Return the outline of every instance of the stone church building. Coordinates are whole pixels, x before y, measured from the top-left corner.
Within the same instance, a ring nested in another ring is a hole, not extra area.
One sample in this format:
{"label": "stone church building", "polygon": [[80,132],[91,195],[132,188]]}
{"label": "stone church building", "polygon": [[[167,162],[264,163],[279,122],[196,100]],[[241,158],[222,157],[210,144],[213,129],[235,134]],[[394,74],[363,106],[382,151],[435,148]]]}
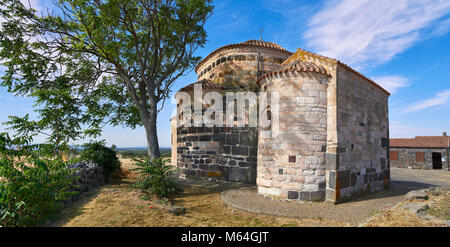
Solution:
{"label": "stone church building", "polygon": [[196,85],[202,85],[203,93],[212,91],[222,93],[244,91],[272,93],[277,92],[279,96],[277,135],[271,134],[271,129],[247,126],[217,127],[177,127],[177,121],[183,117],[179,114],[172,119],[172,161],[186,177],[200,177],[232,182],[257,184],[259,194],[269,197],[288,200],[319,201],[327,200],[337,202],[348,200],[370,192],[378,191],[389,186],[390,176],[388,102],[389,93],[373,81],[338,60],[326,57],[301,49],[293,53],[272,42],[250,40],[245,42],[227,45],[214,51],[201,61],[195,69],[198,76],[198,81],[183,88],[179,91],[189,93],[193,98],[193,90]]}

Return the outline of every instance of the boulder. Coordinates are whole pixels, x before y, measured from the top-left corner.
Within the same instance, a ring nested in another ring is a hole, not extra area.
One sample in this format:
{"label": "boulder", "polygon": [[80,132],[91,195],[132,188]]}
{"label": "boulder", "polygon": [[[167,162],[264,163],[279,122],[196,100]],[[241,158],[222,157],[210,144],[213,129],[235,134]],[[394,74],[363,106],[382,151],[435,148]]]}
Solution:
{"label": "boulder", "polygon": [[401,208],[411,210],[413,212],[417,214],[425,214],[425,213],[429,208],[429,206],[425,203],[408,202]]}
{"label": "boulder", "polygon": [[177,216],[182,215],[184,215],[186,212],[186,208],[184,207],[176,206],[172,206],[170,207],[169,207],[168,211],[173,214]]}
{"label": "boulder", "polygon": [[425,190],[418,190],[414,191],[411,191],[406,194],[405,198],[410,201],[417,200],[423,201],[428,200],[428,196]]}

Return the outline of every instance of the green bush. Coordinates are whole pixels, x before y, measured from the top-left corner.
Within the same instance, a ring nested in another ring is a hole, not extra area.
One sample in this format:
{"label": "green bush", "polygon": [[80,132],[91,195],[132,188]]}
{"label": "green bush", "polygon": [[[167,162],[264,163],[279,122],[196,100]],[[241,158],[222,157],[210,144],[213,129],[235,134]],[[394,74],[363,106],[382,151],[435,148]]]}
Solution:
{"label": "green bush", "polygon": [[[56,215],[63,206],[63,202],[77,192],[69,192],[73,185],[73,180],[77,178],[69,176],[73,172],[67,168],[67,164],[63,162],[61,158],[46,159],[46,160],[39,158],[33,153],[25,151],[26,147],[18,151],[7,144],[12,142],[5,135],[0,135],[0,226],[35,226]],[[38,153],[43,151],[33,149]]]}
{"label": "green bush", "polygon": [[99,142],[94,142],[96,143],[83,144],[84,149],[80,152],[80,159],[84,161],[91,162],[101,166],[103,169],[104,176],[106,181],[107,181],[110,173],[121,168],[121,164],[117,156],[116,151],[110,148],[106,147],[103,143]]}
{"label": "green bush", "polygon": [[160,198],[167,198],[176,194],[182,191],[182,189],[170,176],[174,175],[177,172],[171,167],[166,165],[167,161],[162,158],[159,158],[152,161],[148,161],[141,163],[135,164],[139,167],[132,170],[139,172],[139,179],[135,186],[146,190]]}

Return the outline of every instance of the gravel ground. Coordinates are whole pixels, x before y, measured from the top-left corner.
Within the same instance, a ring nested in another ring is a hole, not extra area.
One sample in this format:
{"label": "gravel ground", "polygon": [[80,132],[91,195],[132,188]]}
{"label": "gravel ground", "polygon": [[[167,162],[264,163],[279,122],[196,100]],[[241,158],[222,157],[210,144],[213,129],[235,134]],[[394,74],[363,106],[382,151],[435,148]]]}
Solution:
{"label": "gravel ground", "polygon": [[446,171],[420,170],[415,170],[396,168],[391,168],[391,190],[369,195],[354,201],[349,202],[336,205],[327,202],[319,203],[312,203],[288,202],[266,198],[257,194],[256,187],[227,190],[222,193],[222,200],[229,206],[238,209],[250,212],[280,216],[297,217],[303,218],[307,217],[314,218],[323,218],[348,223],[348,225],[354,226],[374,215],[384,210],[393,206],[401,201],[406,193],[412,190],[427,188],[431,186],[437,186],[450,187],[450,172]]}

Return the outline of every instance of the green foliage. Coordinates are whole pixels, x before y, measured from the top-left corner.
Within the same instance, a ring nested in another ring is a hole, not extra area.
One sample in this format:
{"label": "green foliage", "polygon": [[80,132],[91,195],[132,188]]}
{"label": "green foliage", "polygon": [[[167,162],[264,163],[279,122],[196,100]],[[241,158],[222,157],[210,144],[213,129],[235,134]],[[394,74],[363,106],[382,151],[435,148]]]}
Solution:
{"label": "green foliage", "polygon": [[[98,135],[103,124],[126,125],[131,127],[144,126],[147,134],[147,138],[152,157],[159,157],[159,147],[156,128],[157,116],[170,94],[172,85],[178,78],[191,70],[202,59],[194,55],[197,49],[206,43],[206,32],[203,27],[213,10],[212,0],[170,0],[166,1],[144,0],[63,0],[53,1],[57,10],[36,15],[34,9],[28,8],[19,0],[0,0],[0,17],[3,21],[0,30],[0,59],[6,68],[1,84],[14,94],[36,98],[39,109],[40,119],[32,122],[28,116],[20,117],[12,117],[10,123],[16,131],[46,132],[49,137],[49,142],[66,143],[71,139],[76,139],[85,135]],[[88,126],[84,131],[80,126]]]}
{"label": "green foliage", "polygon": [[117,156],[116,151],[112,149],[105,146],[103,142],[92,142],[94,143],[83,144],[84,149],[80,152],[80,159],[85,161],[92,162],[102,167],[106,181],[108,178],[110,173],[121,168],[121,164]]}
{"label": "green foliage", "polygon": [[136,187],[144,189],[157,196],[160,198],[167,198],[176,194],[182,191],[182,188],[170,177],[176,173],[174,168],[166,165],[167,161],[162,158],[159,158],[152,161],[148,161],[141,163],[137,164],[138,168],[133,169],[140,174],[139,179],[140,180],[136,183]]}
{"label": "green foliage", "polygon": [[0,134],[0,226],[35,226],[52,217],[63,207],[63,201],[77,192],[70,192],[75,177],[70,176],[72,172],[67,168],[67,164],[63,162],[61,158],[45,159],[39,158],[38,154],[48,152],[45,148],[39,151],[34,145],[31,149],[23,139],[17,139],[11,140],[7,134]]}
{"label": "green foliage", "polygon": [[161,153],[161,157],[168,158],[170,158],[172,153],[171,154],[171,149],[163,149],[159,152]]}
{"label": "green foliage", "polygon": [[56,40],[43,37],[38,19],[33,9],[28,9],[19,1],[6,1],[0,0],[1,9],[0,14],[5,20],[0,31],[0,57],[6,69],[1,78],[0,85],[8,88],[8,91],[18,96],[31,97],[35,102],[35,112],[38,117],[35,121],[27,114],[23,116],[10,116],[7,124],[19,135],[34,136],[40,134],[47,137],[47,142],[58,145],[67,145],[69,141],[87,137],[97,137],[100,133],[102,121],[107,113],[108,102],[100,102],[103,97],[102,90],[94,87],[101,74],[96,69],[96,63],[83,54],[70,52],[56,47]]}

